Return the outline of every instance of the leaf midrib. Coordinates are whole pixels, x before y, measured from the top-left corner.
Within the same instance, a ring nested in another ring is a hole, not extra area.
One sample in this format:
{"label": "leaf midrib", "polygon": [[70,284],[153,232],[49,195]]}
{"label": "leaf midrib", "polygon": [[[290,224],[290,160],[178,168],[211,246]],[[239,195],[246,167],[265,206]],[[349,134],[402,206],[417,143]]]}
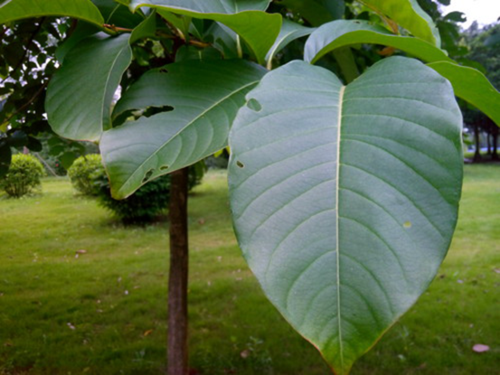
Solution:
{"label": "leaf midrib", "polygon": [[337,270],[336,268],[337,278],[336,282],[337,286],[337,313],[338,329],[340,361],[342,369],[344,368],[344,358],[342,336],[341,313],[340,281],[340,257],[339,224],[339,194],[340,162],[340,153],[341,131],[342,117],[344,93],[345,93],[346,86],[342,86],[339,93],[338,113],[337,130],[337,159],[336,182],[335,192],[336,196],[336,207],[335,211],[336,219],[336,260]]}

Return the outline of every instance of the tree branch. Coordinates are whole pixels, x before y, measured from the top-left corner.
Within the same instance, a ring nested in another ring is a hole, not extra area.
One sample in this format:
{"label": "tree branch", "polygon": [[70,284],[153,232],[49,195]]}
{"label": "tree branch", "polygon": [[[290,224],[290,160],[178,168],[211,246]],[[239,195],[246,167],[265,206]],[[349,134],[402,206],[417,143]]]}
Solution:
{"label": "tree branch", "polygon": [[2,39],[5,34],[9,29],[9,27],[2,25],[2,31],[0,33],[0,39]]}
{"label": "tree branch", "polygon": [[46,18],[47,17],[42,17],[40,22],[36,29],[31,35],[27,43],[26,43],[24,52],[18,63],[12,71],[10,75],[14,73],[20,68],[28,53],[30,44],[32,43],[35,37],[41,29],[42,26]]}
{"label": "tree branch", "polygon": [[28,101],[20,107],[10,116],[4,121],[4,123],[8,123],[14,116],[18,114],[34,102],[37,97],[42,93],[47,86],[49,82],[48,80],[47,80]]}
{"label": "tree branch", "polygon": [[112,24],[104,24],[103,27],[112,31],[116,33],[119,32],[131,32],[134,30],[128,28],[118,27]]}

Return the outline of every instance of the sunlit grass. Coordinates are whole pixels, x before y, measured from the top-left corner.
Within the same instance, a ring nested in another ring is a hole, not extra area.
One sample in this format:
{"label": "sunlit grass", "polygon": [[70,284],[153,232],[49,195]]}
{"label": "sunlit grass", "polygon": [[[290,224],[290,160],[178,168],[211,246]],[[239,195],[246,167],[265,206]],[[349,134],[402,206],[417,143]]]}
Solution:
{"label": "sunlit grass", "polygon": [[[42,195],[16,200],[0,197],[0,374],[158,374],[165,369],[168,249],[167,222],[140,228],[122,226],[92,200],[75,197],[67,179],[46,179]],[[498,294],[500,259],[500,167],[493,165],[467,166],[459,224],[448,256],[431,288],[412,309],[353,369],[353,374],[495,374],[498,368],[500,320],[498,316]],[[293,331],[264,297],[239,252],[232,230],[224,173],[209,174],[190,198],[191,263],[190,267],[190,364],[196,374],[256,374],[309,375],[330,373],[319,354]],[[489,345],[492,349],[484,354],[473,353],[472,346],[477,343]]]}

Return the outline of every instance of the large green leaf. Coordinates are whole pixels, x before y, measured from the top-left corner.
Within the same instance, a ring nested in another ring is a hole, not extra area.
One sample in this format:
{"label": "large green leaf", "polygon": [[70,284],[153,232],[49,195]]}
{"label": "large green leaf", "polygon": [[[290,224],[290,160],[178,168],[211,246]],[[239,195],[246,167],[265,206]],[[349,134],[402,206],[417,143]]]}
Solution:
{"label": "large green leaf", "polygon": [[329,0],[283,0],[282,3],[288,8],[299,14],[313,26],[318,26],[331,21],[342,18],[345,10],[345,4],[343,0],[337,0],[333,1]]}
{"label": "large green leaf", "polygon": [[420,6],[416,0],[359,0],[374,10],[387,16],[401,26],[409,31],[415,36],[427,41],[432,44],[440,47],[440,37],[439,32],[432,19]]}
{"label": "large green leaf", "polygon": [[297,23],[284,19],[283,22],[280,33],[277,38],[274,44],[267,54],[266,59],[268,63],[268,69],[271,69],[272,60],[277,53],[291,42],[294,40],[304,36],[309,35],[316,29],[313,28],[305,27]]}
{"label": "large green leaf", "polygon": [[265,13],[264,11],[269,4],[269,0],[247,0],[243,1],[235,0],[219,0],[207,1],[185,0],[132,0],[130,6],[134,10],[142,6],[146,6],[170,11],[174,13],[190,16],[196,18],[208,19],[217,21],[229,27],[243,38],[255,55],[259,63],[264,63],[266,54],[272,46],[280,32],[282,20],[281,15]]}
{"label": "large green leaf", "polygon": [[159,15],[165,19],[173,26],[182,33],[184,37],[189,34],[190,28],[192,25],[192,21],[191,17],[180,15],[167,11],[160,7],[157,11]]}
{"label": "large green leaf", "polygon": [[110,177],[113,197],[123,198],[131,194],[148,180],[192,164],[219,150],[227,145],[227,138],[230,126],[240,106],[244,104],[245,94],[259,81],[266,71],[258,65],[240,60],[217,61],[209,62],[191,61],[167,65],[168,74],[163,69],[146,73],[141,80],[127,92],[117,106],[118,113],[126,109],[171,106],[173,110],[125,124],[104,133],[100,146],[106,168]]}
{"label": "large green leaf", "polygon": [[22,19],[46,16],[66,16],[84,20],[102,27],[104,23],[104,19],[96,6],[89,0],[61,0],[57,1],[51,0],[11,0],[0,5],[0,24]]}
{"label": "large green leaf", "polygon": [[450,81],[454,89],[455,95],[474,105],[488,116],[500,127],[500,93],[482,73],[475,69],[468,67],[462,66],[449,62],[434,62],[427,65],[435,70]]}
{"label": "large green leaf", "polygon": [[125,34],[115,37],[109,37],[101,33],[82,40],[65,56],[63,64],[51,80],[47,90],[46,107],[49,122],[56,133],[64,137],[77,140],[98,140],[103,131],[111,127],[111,105],[114,95],[122,76],[133,58],[129,42],[130,34]]}
{"label": "large green leaf", "polygon": [[154,38],[156,34],[156,12],[154,11],[149,14],[149,16],[135,27],[130,36],[130,42],[131,44],[141,39],[149,37]]}
{"label": "large green leaf", "polygon": [[227,59],[234,58],[238,58],[238,37],[236,33],[232,30],[226,26],[218,22],[214,22],[209,28],[205,34],[205,40],[212,41],[212,46],[220,51]]}
{"label": "large green leaf", "polygon": [[119,4],[113,0],[91,0],[99,9],[105,20],[105,23],[125,28],[135,28],[138,24],[142,22],[144,18],[141,14],[137,13],[133,14],[127,6]]}
{"label": "large green leaf", "polygon": [[64,59],[68,52],[84,39],[88,37],[101,31],[99,28],[92,24],[85,22],[79,22],[72,32],[70,36],[64,40],[62,44],[58,46],[55,55],[59,63],[63,63]]}
{"label": "large green leaf", "polygon": [[373,25],[366,21],[358,20],[339,20],[323,25],[313,32],[306,43],[304,55],[304,59],[309,62],[313,63],[326,54],[331,51],[349,45],[364,43],[380,44],[396,48],[413,55],[427,62],[440,61],[451,61],[444,51],[425,41],[417,38],[401,36],[393,34],[381,26]]}
{"label": "large green leaf", "polygon": [[229,169],[230,200],[236,234],[245,257],[268,297],[290,324],[318,349],[337,374],[347,374],[354,361],[371,347],[378,339],[417,299],[429,285],[446,253],[456,224],[462,177],[461,115],[449,82],[417,60],[394,56],[379,62],[346,87],[330,71],[301,62],[292,62],[266,75],[258,86],[247,95],[247,105],[240,110],[232,128],[229,141],[232,152]]}
{"label": "large green leaf", "polygon": [[181,14],[185,13],[200,14],[233,14],[244,11],[251,11],[253,10],[264,11],[269,7],[270,0],[212,0],[208,1],[190,0],[132,0],[129,6],[133,9],[143,6],[155,7],[170,8],[175,12]]}

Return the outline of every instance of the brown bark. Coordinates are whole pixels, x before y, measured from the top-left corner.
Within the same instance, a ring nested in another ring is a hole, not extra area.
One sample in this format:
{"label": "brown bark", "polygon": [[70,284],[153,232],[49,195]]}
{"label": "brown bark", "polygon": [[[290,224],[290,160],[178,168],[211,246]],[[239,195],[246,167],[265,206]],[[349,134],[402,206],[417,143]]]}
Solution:
{"label": "brown bark", "polygon": [[168,300],[168,330],[167,375],[188,375],[188,329],[187,306],[188,264],[188,230],[187,211],[188,189],[188,169],[185,168],[171,173],[171,182],[169,216],[170,222],[170,266]]}

